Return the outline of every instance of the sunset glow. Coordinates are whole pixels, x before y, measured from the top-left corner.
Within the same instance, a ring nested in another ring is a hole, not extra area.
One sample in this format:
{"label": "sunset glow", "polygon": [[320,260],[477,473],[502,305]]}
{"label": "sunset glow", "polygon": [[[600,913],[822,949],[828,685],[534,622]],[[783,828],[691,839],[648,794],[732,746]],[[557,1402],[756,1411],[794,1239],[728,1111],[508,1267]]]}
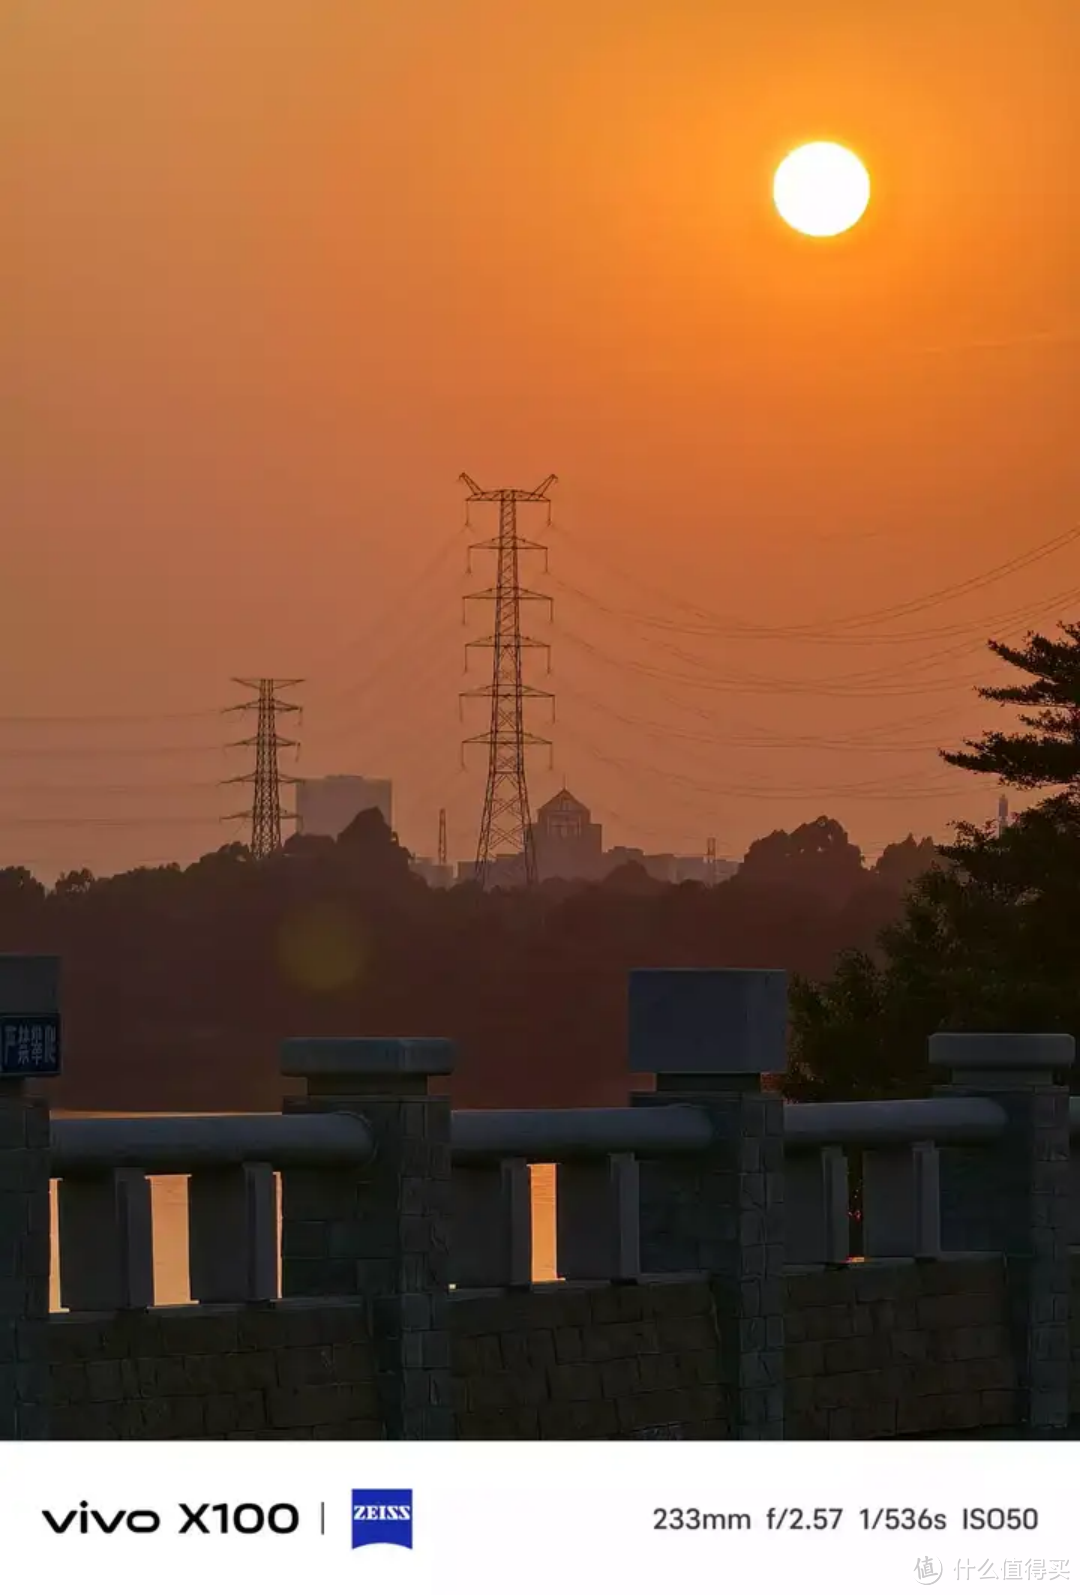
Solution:
{"label": "sunset glow", "polygon": [[[436,857],[442,809],[451,863],[474,857],[488,774],[481,746],[484,705],[457,693],[487,684],[490,656],[461,644],[486,634],[488,609],[460,598],[495,581],[490,551],[466,577],[459,475],[529,488],[556,471],[555,534],[542,506],[522,506],[521,533],[552,548],[522,560],[521,584],[558,598],[526,607],[528,633],[551,647],[526,654],[529,681],[559,694],[556,728],[540,699],[528,706],[531,731],[554,741],[528,754],[534,808],[566,782],[613,846],[738,859],[758,837],[832,814],[872,856],[906,833],[944,837],[955,818],[990,819],[998,793],[942,770],[936,751],[970,736],[976,666],[998,613],[1053,626],[1077,555],[1071,546],[985,583],[980,575],[1054,539],[1079,518],[1080,454],[1075,448],[1080,240],[1067,193],[1080,156],[1074,80],[1080,40],[1077,0],[901,7],[846,0],[725,7],[680,0],[614,7],[551,0],[542,13],[489,0],[410,0],[382,6],[57,0],[4,31],[0,172],[14,241],[0,264],[0,409],[10,461],[0,480],[10,605],[0,642],[5,694],[0,860],[43,879],[189,861],[246,837],[250,790],[218,783],[250,772],[254,718],[219,713],[244,695],[233,675],[295,675],[304,724],[281,760],[289,777],[351,772],[393,780],[394,830],[417,857]],[[350,944],[306,920],[279,944],[292,991],[311,991],[310,964],[344,969]],[[839,215],[803,165],[821,140],[844,146],[859,203]],[[478,505],[475,538],[497,534],[498,508]],[[892,605],[896,619],[848,622]]]}

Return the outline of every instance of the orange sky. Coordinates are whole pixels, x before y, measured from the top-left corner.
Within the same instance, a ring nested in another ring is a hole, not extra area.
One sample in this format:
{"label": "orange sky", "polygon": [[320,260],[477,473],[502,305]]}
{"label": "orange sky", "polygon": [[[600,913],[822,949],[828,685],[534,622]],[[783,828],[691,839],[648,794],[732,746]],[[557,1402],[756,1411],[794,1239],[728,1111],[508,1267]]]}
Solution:
{"label": "orange sky", "polygon": [[[1080,234],[1074,213],[1080,14],[1074,0],[761,1],[742,9],[702,0],[560,0],[517,8],[496,0],[55,0],[49,7],[10,5],[0,20],[0,188],[10,241],[0,257],[0,386],[6,614],[0,656],[0,853],[42,871],[192,857],[238,832],[206,822],[240,803],[211,784],[244,764],[213,749],[231,730],[214,716],[110,723],[90,716],[187,715],[233,701],[232,674],[305,676],[300,773],[351,769],[395,778],[403,839],[429,853],[444,804],[455,857],[472,848],[483,781],[480,753],[458,773],[461,643],[460,470],[488,485],[530,485],[557,471],[552,563],[554,687],[559,694],[554,770],[535,762],[534,802],[566,777],[616,842],[738,855],[757,833],[831,811],[869,852],[910,829],[943,833],[950,817],[991,813],[993,793],[936,762],[932,748],[990,723],[970,687],[986,676],[981,639],[1074,611],[1080,544],[961,597],[847,633],[828,632],[829,619],[904,604],[1040,545],[1079,520]],[[876,190],[864,225],[824,244],[787,233],[770,212],[769,176],[786,149],[816,136],[841,139],[866,159]],[[16,717],[87,716],[64,726]]]}

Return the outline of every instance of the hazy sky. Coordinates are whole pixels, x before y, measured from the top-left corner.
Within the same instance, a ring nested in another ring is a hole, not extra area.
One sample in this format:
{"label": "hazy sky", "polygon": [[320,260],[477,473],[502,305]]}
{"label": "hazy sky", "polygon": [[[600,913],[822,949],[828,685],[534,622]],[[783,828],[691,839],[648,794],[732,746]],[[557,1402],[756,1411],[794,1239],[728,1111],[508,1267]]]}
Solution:
{"label": "hazy sky", "polygon": [[[211,822],[243,799],[212,784],[245,764],[216,747],[244,730],[217,715],[235,674],[304,676],[299,773],[351,770],[394,777],[403,839],[430,853],[444,804],[455,857],[474,845],[484,752],[458,771],[458,738],[484,728],[480,705],[457,721],[463,641],[491,624],[478,605],[462,629],[460,593],[487,584],[489,566],[463,578],[461,470],[487,485],[530,485],[557,471],[551,563],[556,624],[529,623],[553,643],[554,769],[535,759],[534,803],[566,778],[615,842],[737,855],[757,833],[833,812],[871,853],[892,837],[991,813],[994,794],[935,760],[933,749],[992,722],[970,690],[987,672],[982,641],[1080,608],[1080,543],[930,608],[914,603],[1049,541],[1079,521],[1080,230],[1075,219],[1080,12],[1074,0],[758,0],[742,7],[705,0],[381,0],[10,0],[0,13],[0,189],[9,242],[0,255],[0,381],[5,622],[0,640],[0,854],[43,871],[192,857],[239,832]],[[875,192],[865,224],[832,244],[797,238],[770,211],[770,172],[790,147],[818,136],[845,141],[867,161]],[[910,611],[852,628],[830,620],[911,605]]]}

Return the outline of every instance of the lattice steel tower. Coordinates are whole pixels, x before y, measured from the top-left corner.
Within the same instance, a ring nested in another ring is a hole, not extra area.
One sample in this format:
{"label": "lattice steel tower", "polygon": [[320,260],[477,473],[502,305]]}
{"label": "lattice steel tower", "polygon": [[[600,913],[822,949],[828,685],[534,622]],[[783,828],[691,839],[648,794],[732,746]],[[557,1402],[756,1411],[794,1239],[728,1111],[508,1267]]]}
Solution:
{"label": "lattice steel tower", "polygon": [[250,820],[251,829],[250,849],[254,858],[262,859],[280,850],[282,843],[282,820],[296,817],[282,808],[281,786],[297,779],[280,773],[278,756],[279,748],[299,746],[295,740],[280,735],[277,730],[277,715],[300,712],[300,706],[277,698],[277,691],[301,684],[301,678],[233,678],[234,682],[257,693],[254,699],[231,707],[227,712],[257,713],[256,735],[228,744],[234,747],[253,747],[255,751],[255,769],[250,773],[232,778],[227,784],[247,783],[253,786],[252,808],[226,818]]}
{"label": "lattice steel tower", "polygon": [[522,665],[524,649],[551,647],[547,643],[521,634],[521,605],[525,602],[552,602],[549,596],[520,586],[519,553],[524,550],[547,554],[546,546],[519,535],[516,513],[519,503],[549,503],[548,490],[558,479],[550,475],[535,489],[482,489],[464,473],[460,479],[469,489],[468,503],[493,503],[499,506],[498,536],[470,545],[470,550],[490,550],[498,555],[495,586],[466,596],[495,604],[493,633],[466,646],[491,648],[493,657],[490,685],[462,693],[460,697],[484,697],[491,700],[489,731],[466,739],[463,745],[482,744],[489,748],[488,776],[476,853],[475,877],[481,886],[487,886],[492,865],[503,849],[510,850],[517,861],[515,872],[520,883],[535,884],[537,873],[526,778],[525,755],[527,746],[551,746],[549,739],[530,733],[525,726],[525,699],[553,699],[553,694],[524,683]]}

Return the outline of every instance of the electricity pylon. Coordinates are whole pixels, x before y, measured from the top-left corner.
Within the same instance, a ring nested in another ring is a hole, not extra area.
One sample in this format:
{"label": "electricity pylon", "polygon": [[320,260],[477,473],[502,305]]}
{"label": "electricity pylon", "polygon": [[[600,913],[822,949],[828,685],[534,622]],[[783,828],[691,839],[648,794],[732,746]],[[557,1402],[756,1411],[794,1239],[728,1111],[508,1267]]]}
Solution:
{"label": "electricity pylon", "polygon": [[246,819],[251,823],[250,850],[254,858],[262,859],[280,850],[282,843],[282,820],[296,817],[282,808],[281,785],[295,782],[296,777],[281,775],[277,751],[284,747],[297,747],[299,743],[277,733],[278,714],[300,713],[300,706],[277,698],[277,691],[301,684],[301,678],[232,678],[236,683],[257,693],[253,700],[233,706],[224,712],[257,713],[256,735],[228,744],[232,747],[251,747],[255,749],[255,769],[249,773],[232,778],[224,784],[244,783],[253,785],[252,809],[226,817],[231,820]]}
{"label": "electricity pylon", "polygon": [[519,535],[516,511],[520,503],[549,503],[548,490],[558,479],[550,475],[534,490],[508,489],[485,490],[464,473],[460,479],[469,489],[468,503],[496,503],[499,508],[498,534],[493,538],[470,545],[470,551],[487,550],[497,553],[496,585],[466,597],[494,604],[493,633],[466,646],[492,649],[493,658],[490,685],[463,692],[460,697],[484,697],[491,702],[489,731],[466,739],[463,745],[482,744],[489,748],[488,776],[476,851],[475,878],[483,888],[501,848],[510,848],[518,880],[529,886],[537,881],[537,869],[527,788],[525,754],[527,746],[551,746],[549,739],[530,733],[525,726],[525,700],[539,698],[552,702],[554,695],[523,682],[522,659],[524,649],[547,649],[550,669],[550,644],[521,634],[521,605],[526,602],[553,603],[549,596],[520,586],[519,553],[524,550],[547,554],[546,546]]}

